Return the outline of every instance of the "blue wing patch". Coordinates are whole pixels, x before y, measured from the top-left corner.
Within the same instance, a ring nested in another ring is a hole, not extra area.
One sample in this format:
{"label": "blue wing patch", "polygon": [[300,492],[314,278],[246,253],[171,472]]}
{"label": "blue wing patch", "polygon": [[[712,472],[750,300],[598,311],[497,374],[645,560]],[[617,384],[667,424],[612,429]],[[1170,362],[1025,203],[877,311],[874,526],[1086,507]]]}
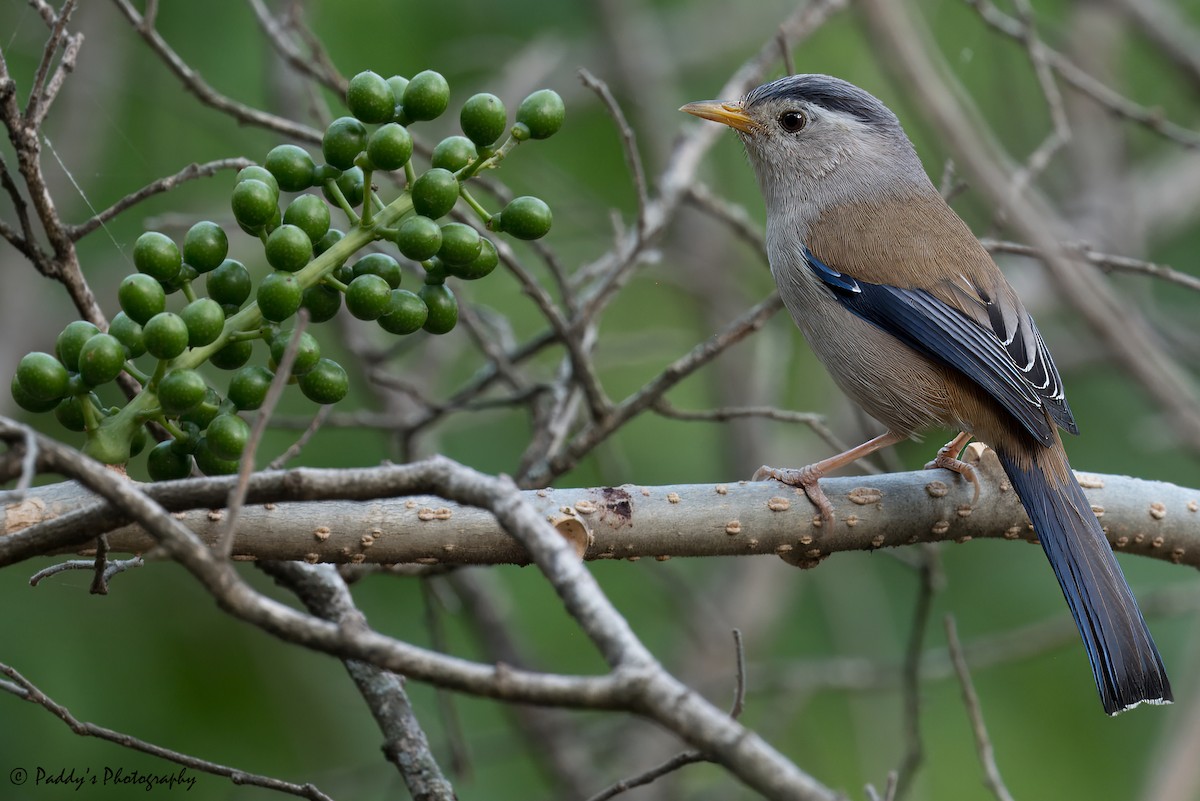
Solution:
{"label": "blue wing patch", "polygon": [[804,256],[810,267],[844,308],[890,334],[920,353],[958,370],[985,390],[1011,414],[1042,444],[1049,446],[1054,440],[1053,423],[1045,417],[1049,399],[1043,398],[996,334],[924,290],[906,289],[860,281],[830,268],[805,248]]}

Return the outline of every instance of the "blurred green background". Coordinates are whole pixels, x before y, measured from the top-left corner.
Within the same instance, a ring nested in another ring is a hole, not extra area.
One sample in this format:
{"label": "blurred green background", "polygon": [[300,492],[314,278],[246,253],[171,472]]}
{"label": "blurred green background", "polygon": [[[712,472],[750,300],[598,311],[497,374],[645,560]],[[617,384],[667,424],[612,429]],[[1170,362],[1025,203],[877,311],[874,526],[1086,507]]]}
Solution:
{"label": "blurred green background", "polygon": [[[630,118],[652,185],[680,132],[700,123],[675,112],[686,101],[711,98],[735,68],[770,39],[794,5],[776,0],[737,5],[709,0],[412,3],[316,0],[302,5],[343,75],[370,68],[388,76],[435,68],[451,80],[451,112],[475,91],[494,91],[512,107],[530,90],[549,85],[567,98],[568,122],[559,136],[516,151],[499,176],[517,193],[537,193],[555,209],[555,229],[547,240],[571,271],[601,255],[613,244],[612,210],[629,225],[637,203],[613,122],[574,74],[582,66],[608,82]],[[0,574],[0,656],[80,717],[189,754],[295,782],[312,782],[336,798],[404,798],[401,780],[379,755],[380,734],[337,661],[281,644],[230,619],[175,565],[159,564],[117,577],[109,597],[89,596],[89,573],[67,573],[30,589],[27,577],[53,560],[38,560]],[[731,628],[744,630],[749,668],[746,722],[817,779],[859,799],[867,782],[880,788],[905,751],[898,680],[917,586],[916,572],[888,553],[840,555],[805,573],[773,558],[592,564],[591,569],[641,637],[671,669],[723,706],[734,688]],[[979,667],[974,675],[1001,771],[1016,798],[1198,798],[1200,778],[1178,751],[1198,727],[1196,605],[1191,574],[1157,561],[1125,559],[1121,562],[1138,597],[1173,591],[1147,610],[1180,703],[1104,719],[1081,646],[1073,636],[1031,658]],[[281,139],[205,108],[184,91],[110,3],[83,3],[72,26],[86,35],[80,61],[47,123],[43,166],[63,218],[74,222],[187,163],[240,155],[259,159]],[[1055,159],[1038,185],[1096,246],[1198,272],[1200,193],[1188,186],[1198,156],[1070,97],[1078,141]],[[603,320],[597,357],[608,394],[619,400],[772,290],[762,259],[711,218],[687,209]],[[1083,436],[1067,444],[1075,467],[1200,486],[1195,455],[1181,451],[1158,409],[1092,344],[1082,323],[1062,308],[1036,263],[1002,260],[1057,356]],[[737,480],[762,463],[800,465],[829,453],[807,429],[775,423],[704,424],[643,415],[556,485],[661,484]],[[935,598],[927,646],[942,647],[941,616],[953,612],[967,644],[1044,621],[1065,619],[1068,612],[1039,548],[979,541],[940,550],[946,583]],[[845,441],[876,433],[834,389],[788,320],[782,316],[669,395],[682,409],[756,403],[824,413]],[[237,100],[312,123],[310,97],[269,47],[246,3],[162,3],[156,24],[164,37],[213,87]],[[925,0],[913,6],[933,29],[942,54],[1010,154],[1024,159],[1049,132],[1049,118],[1025,50],[986,27],[967,3]],[[1131,96],[1186,126],[1200,127],[1200,88],[1112,5],[1063,1],[1034,4],[1041,36]],[[451,712],[429,687],[408,685],[443,767],[459,741],[466,761],[452,776],[461,799],[565,798],[497,703],[455,696]],[[73,734],[45,711],[0,694],[0,798],[71,797],[74,787],[9,786],[12,768],[175,771],[171,765]],[[197,218],[229,222],[227,174],[142,203],[79,244],[86,275],[110,315],[135,237],[151,226],[179,236]],[[840,75],[875,92],[900,115],[937,182],[950,155],[919,117],[912,88],[894,83],[852,10],[841,13],[793,51],[796,70]],[[533,568],[478,571],[535,666],[562,672],[601,670],[603,664]],[[988,799],[956,682],[938,677],[922,685],[925,759],[911,798]],[[431,646],[430,603],[452,653],[484,658],[453,589],[447,582],[375,577],[355,586],[356,600],[379,631]],[[0,375],[9,376],[23,352],[47,349],[74,312],[59,285],[43,279],[9,246],[0,248]],[[571,746],[586,767],[588,793],[651,765],[682,747],[649,724],[609,715],[567,713]],[[458,415],[418,438],[414,456],[440,452],[485,471],[514,471],[529,432],[524,413]],[[1182,363],[1194,365],[1199,352],[1194,295],[1141,277],[1111,279],[1154,323]],[[433,398],[448,396],[482,361],[460,332],[403,350],[388,368],[420,382]],[[0,43],[23,102],[40,55],[46,28],[21,0],[0,0]],[[762,204],[735,136],[727,135],[706,157],[700,176],[761,224]],[[326,429],[304,450],[303,463],[318,466],[370,465],[398,455],[378,432]],[[519,342],[544,324],[513,278],[499,272],[463,289],[463,298],[506,317]],[[714,767],[698,764],[627,799],[752,797]],[[266,798],[268,793],[199,774],[193,799]],[[994,233],[992,212],[969,187],[954,202],[979,235]],[[889,467],[919,467],[940,440],[899,447]],[[261,247],[236,232],[231,254],[261,268]],[[455,131],[456,112],[419,129],[426,143]],[[363,377],[348,363],[357,391],[344,408],[374,408]],[[271,457],[285,449],[297,432],[275,429],[261,451]],[[316,408],[293,391],[281,413],[310,417]],[[141,790],[88,788],[88,798],[123,798]],[[1200,31],[1200,2],[1178,6]],[[850,689],[863,665],[876,667],[861,690]],[[1174,796],[1155,783],[1183,776]],[[336,331],[328,330],[322,346],[337,352]],[[548,374],[561,353],[541,360]],[[5,393],[0,413],[16,414]]]}

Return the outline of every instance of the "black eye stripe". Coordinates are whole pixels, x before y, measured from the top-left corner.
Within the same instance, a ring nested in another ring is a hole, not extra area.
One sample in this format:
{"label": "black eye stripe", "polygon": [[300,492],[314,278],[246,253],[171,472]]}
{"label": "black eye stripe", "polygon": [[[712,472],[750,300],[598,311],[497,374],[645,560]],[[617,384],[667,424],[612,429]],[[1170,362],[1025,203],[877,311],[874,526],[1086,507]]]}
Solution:
{"label": "black eye stripe", "polygon": [[807,118],[804,113],[796,110],[791,110],[781,113],[778,119],[780,125],[787,133],[795,133],[803,129],[807,122]]}

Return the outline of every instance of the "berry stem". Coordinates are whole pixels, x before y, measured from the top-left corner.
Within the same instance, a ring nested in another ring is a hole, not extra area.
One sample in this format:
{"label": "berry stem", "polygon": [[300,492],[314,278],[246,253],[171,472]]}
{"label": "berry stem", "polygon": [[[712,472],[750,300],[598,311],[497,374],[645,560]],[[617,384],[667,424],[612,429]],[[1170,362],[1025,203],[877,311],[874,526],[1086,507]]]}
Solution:
{"label": "berry stem", "polygon": [[334,199],[338,205],[347,216],[352,226],[358,226],[360,222],[359,216],[349,204],[341,190],[333,179],[330,179],[325,182],[325,188]]}
{"label": "berry stem", "polygon": [[[157,393],[158,382],[166,372],[167,363],[160,360],[154,374],[144,386],[143,390],[115,415],[101,420],[95,430],[90,432],[84,451],[98,460],[111,464],[127,462],[130,441],[137,426],[160,409]],[[375,215],[371,225],[356,225],[340,240],[294,275],[302,288],[306,289],[329,277],[337,267],[366,245],[380,238],[380,232],[394,225],[412,210],[411,194],[403,193]],[[263,319],[256,302],[252,302],[227,319],[221,336],[209,345],[189,349],[169,363],[172,369],[196,369],[236,337],[251,334],[255,337],[260,336]],[[330,191],[349,213],[354,214],[337,188]]]}
{"label": "berry stem", "polygon": [[464,183],[460,189],[460,194],[463,199],[476,213],[484,224],[490,229],[490,225],[493,215],[486,210],[474,197],[467,189]]}
{"label": "berry stem", "polygon": [[331,275],[324,277],[323,282],[331,287],[336,289],[343,294],[347,291],[348,287],[347,285]]}
{"label": "berry stem", "polygon": [[134,378],[144,386],[149,382],[149,376],[138,368],[136,366],[131,360],[127,360],[124,365],[124,371]]}
{"label": "berry stem", "polygon": [[190,281],[184,281],[181,285],[181,290],[188,303],[194,302],[197,298],[197,297]]}
{"label": "berry stem", "polygon": [[361,219],[362,226],[366,227],[371,225],[372,219],[375,211],[374,202],[375,198],[372,183],[373,170],[363,168],[364,183],[363,190],[364,194],[363,209],[363,213]]}

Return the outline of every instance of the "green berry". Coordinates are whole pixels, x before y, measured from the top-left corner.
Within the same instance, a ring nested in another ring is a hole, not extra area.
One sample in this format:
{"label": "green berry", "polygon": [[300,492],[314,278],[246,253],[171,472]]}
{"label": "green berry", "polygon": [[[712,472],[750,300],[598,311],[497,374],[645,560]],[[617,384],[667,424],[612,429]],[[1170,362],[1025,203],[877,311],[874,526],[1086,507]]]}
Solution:
{"label": "green berry", "polygon": [[331,404],[336,403],[343,399],[348,392],[349,384],[347,372],[336,362],[326,358],[322,358],[313,369],[300,377],[299,382],[300,388],[304,395],[315,402],[321,404]]}
{"label": "green berry", "polygon": [[352,276],[356,277],[364,275],[375,275],[384,279],[392,290],[400,285],[402,278],[402,271],[397,261],[389,255],[382,253],[370,253],[358,260],[352,267]]}
{"label": "green berry", "polygon": [[456,298],[449,288],[442,284],[427,284],[422,286],[418,294],[428,308],[428,316],[422,327],[427,331],[433,334],[445,334],[455,327],[458,317],[458,306]]}
{"label": "green berry", "polygon": [[138,272],[146,274],[161,282],[171,281],[179,272],[182,262],[181,254],[175,242],[168,237],[158,232],[145,232],[136,240],[133,250],[133,261]]}
{"label": "green berry", "polygon": [[519,106],[516,116],[517,122],[527,126],[531,139],[545,139],[557,132],[562,126],[565,116],[565,107],[561,97],[554,90],[542,89],[527,96]]}
{"label": "green berry", "polygon": [[[321,356],[320,348],[315,338],[307,332],[301,332],[295,356],[290,375],[299,376],[314,368]],[[271,342],[270,347],[271,359],[276,365],[281,362],[285,351],[292,337],[292,331],[281,331]]]}
{"label": "green berry", "polygon": [[143,336],[147,351],[153,357],[165,360],[173,359],[182,354],[188,346],[189,335],[187,325],[180,316],[169,312],[162,312],[151,318],[143,327]]}
{"label": "green berry", "polygon": [[77,371],[79,352],[86,341],[99,332],[98,328],[92,323],[82,320],[77,320],[68,324],[56,339],[55,352],[60,362],[70,371]]}
{"label": "green berry", "polygon": [[180,315],[188,329],[190,347],[201,347],[212,343],[220,336],[223,330],[225,318],[223,310],[219,303],[209,298],[199,298],[185,306]]}
{"label": "green berry", "polygon": [[200,428],[194,423],[180,420],[177,426],[180,430],[180,435],[172,441],[172,447],[178,452],[182,454],[190,454],[194,453],[201,434]]}
{"label": "green berry", "polygon": [[382,123],[393,119],[396,100],[387,81],[373,71],[365,71],[357,74],[350,80],[347,92],[347,105],[352,114],[360,120],[367,123]]}
{"label": "green berry", "polygon": [[314,255],[321,255],[343,239],[346,234],[338,229],[329,229],[324,236],[314,243]]}
{"label": "green berry", "polygon": [[198,278],[198,272],[190,265],[184,263],[174,277],[170,280],[161,282],[166,293],[172,294],[178,291],[185,285]]}
{"label": "green berry", "polygon": [[110,323],[108,333],[115,337],[125,349],[127,359],[137,358],[145,352],[145,346],[142,326],[135,321],[122,311],[115,315]]}
{"label": "green berry", "polygon": [[429,311],[424,301],[416,294],[410,291],[402,289],[392,290],[388,308],[383,316],[379,318],[378,322],[381,328],[390,333],[398,335],[408,334],[422,328],[428,316]]}
{"label": "green berry", "polygon": [[455,277],[466,280],[474,280],[485,277],[493,271],[499,262],[498,254],[493,243],[485,237],[480,237],[480,250],[478,256],[469,263],[456,265],[445,262],[446,271]]}
{"label": "green berry", "polygon": [[397,245],[402,254],[414,261],[424,261],[436,255],[441,246],[442,233],[440,228],[434,220],[424,216],[414,216],[406,219],[399,227],[397,237]]}
{"label": "green berry", "polygon": [[148,275],[139,273],[126,276],[118,288],[118,300],[123,311],[134,321],[143,325],[153,316],[163,311],[165,307],[165,292],[160,283]]}
{"label": "green berry", "polygon": [[206,428],[206,442],[213,455],[219,459],[236,460],[240,458],[249,439],[250,429],[246,422],[235,414],[220,414],[213,419]]}
{"label": "green berry", "polygon": [[214,454],[209,446],[206,436],[201,436],[196,445],[193,457],[197,467],[205,476],[229,475],[236,474],[239,469],[239,462],[235,460],[221,459]]}
{"label": "green berry", "polygon": [[273,379],[273,374],[265,368],[260,366],[250,366],[242,368],[236,372],[230,382],[227,397],[230,402],[239,410],[248,411],[260,408],[265,399],[268,390]]}
{"label": "green berry", "polygon": [[441,115],[447,108],[449,101],[449,86],[443,75],[431,70],[426,70],[415,75],[406,86],[401,101],[404,114],[410,120],[431,120]]}
{"label": "green berry", "polygon": [[157,392],[160,406],[165,414],[173,416],[183,413],[202,402],[205,398],[208,388],[202,376],[193,369],[176,369],[168,372],[159,382]]}
{"label": "green berry", "polygon": [[56,408],[61,400],[61,396],[47,399],[36,398],[21,386],[18,376],[14,374],[10,384],[11,395],[19,407],[29,412],[38,413],[46,412]]}
{"label": "green berry", "polygon": [[[358,207],[363,201],[365,188],[363,170],[356,166],[347,170],[334,182],[341,191],[343,196],[351,207]],[[327,186],[323,186],[323,191],[327,199],[332,203],[337,202]]]}
{"label": "green berry", "polygon": [[456,172],[471,163],[478,155],[475,146],[470,139],[462,136],[451,136],[444,139],[434,148],[431,159],[432,167],[445,169],[452,172]]}
{"label": "green berry", "polygon": [[273,148],[267,155],[263,166],[276,178],[280,190],[290,192],[299,192],[312,186],[315,165],[310,154],[302,148],[292,144],[284,144]]}
{"label": "green berry", "polygon": [[346,292],[346,307],[353,316],[362,320],[376,320],[386,312],[391,299],[391,288],[386,280],[376,275],[367,275],[357,276],[349,285]]}
{"label": "green berry", "polygon": [[303,289],[292,273],[277,271],[266,276],[258,287],[256,298],[260,311],[265,319],[272,322],[281,322],[294,315],[299,308],[303,297]]}
{"label": "green berry", "polygon": [[178,446],[174,439],[158,443],[149,453],[147,459],[147,468],[152,481],[163,481],[183,479],[191,476],[192,460],[191,456]]}
{"label": "green berry", "polygon": [[249,296],[252,286],[251,276],[247,268],[238,260],[226,259],[220,266],[206,276],[206,289],[210,298],[224,306],[228,305],[240,307]]}
{"label": "green berry", "polygon": [[20,383],[21,388],[36,401],[56,402],[67,393],[69,376],[66,368],[51,354],[40,352],[33,352],[25,355],[20,361],[16,373],[16,378]]}
{"label": "green berry", "polygon": [[267,184],[257,179],[247,179],[238,183],[234,188],[231,199],[231,207],[236,220],[244,229],[252,231],[259,229],[271,222],[278,213],[278,193]]}
{"label": "green berry", "polygon": [[322,142],[322,149],[326,162],[340,170],[347,170],[354,166],[355,158],[366,149],[368,136],[366,127],[357,118],[346,116],[334,120],[325,131]]}
{"label": "green berry", "polygon": [[457,178],[448,170],[441,168],[432,168],[417,178],[411,188],[413,207],[416,214],[434,219],[440,218],[451,210],[458,199],[460,188]]}
{"label": "green berry", "polygon": [[113,336],[109,334],[97,333],[84,344],[80,351],[78,359],[79,375],[88,386],[98,386],[114,380],[123,369],[126,356],[124,346]]}
{"label": "green berry", "polygon": [[310,194],[305,194],[298,197],[290,203],[283,215],[282,222],[286,225],[291,225],[301,228],[314,245],[324,237],[329,230],[331,220],[329,207],[320,197]]}
{"label": "green berry", "polygon": [[473,96],[466,101],[460,113],[460,126],[468,138],[477,146],[484,147],[492,145],[504,134],[506,127],[506,110],[502,101],[493,94],[481,93]]}
{"label": "green berry", "polygon": [[323,283],[314,285],[305,290],[302,299],[302,307],[308,310],[311,322],[316,323],[323,323],[335,317],[341,306],[341,292],[334,288]]}
{"label": "green berry", "polygon": [[209,360],[211,364],[219,369],[232,370],[240,368],[249,360],[253,351],[252,342],[247,339],[230,342],[210,356]]}
{"label": "green berry", "polygon": [[442,263],[449,268],[459,265],[465,265],[471,263],[481,254],[481,239],[476,229],[462,223],[449,223],[442,226],[442,244],[437,254]]}
{"label": "green berry", "polygon": [[393,122],[383,125],[370,135],[367,145],[368,158],[377,169],[388,171],[401,169],[410,159],[413,149],[413,142],[405,127]]}
{"label": "green berry", "polygon": [[409,82],[406,77],[395,75],[388,78],[387,82],[392,90],[394,99],[398,105],[401,101],[405,90]]}
{"label": "green berry", "polygon": [[201,402],[191,407],[184,412],[180,414],[180,421],[194,424],[199,429],[205,429],[220,412],[222,400],[216,391],[208,387]]}
{"label": "green berry", "polygon": [[552,214],[548,206],[540,199],[530,196],[522,196],[514,199],[505,207],[499,216],[498,226],[500,230],[519,239],[528,240],[538,239],[546,235],[550,229],[552,222]]}
{"label": "green berry", "polygon": [[82,404],[92,402],[89,396],[83,395],[72,395],[63,399],[54,409],[55,416],[60,425],[70,431],[81,432],[87,429],[87,421]]}
{"label": "green berry", "polygon": [[268,263],[274,268],[287,272],[297,272],[311,261],[313,253],[312,241],[302,229],[295,225],[283,224],[270,233],[266,241],[265,252]]}
{"label": "green berry", "polygon": [[206,273],[218,267],[225,259],[228,253],[228,239],[224,230],[213,221],[201,221],[193,225],[185,236],[183,250],[183,261],[200,273]]}
{"label": "green berry", "polygon": [[258,180],[269,186],[277,202],[280,189],[277,181],[274,175],[264,167],[257,165],[251,165],[242,169],[237,175],[235,181],[235,185],[246,180]]}

